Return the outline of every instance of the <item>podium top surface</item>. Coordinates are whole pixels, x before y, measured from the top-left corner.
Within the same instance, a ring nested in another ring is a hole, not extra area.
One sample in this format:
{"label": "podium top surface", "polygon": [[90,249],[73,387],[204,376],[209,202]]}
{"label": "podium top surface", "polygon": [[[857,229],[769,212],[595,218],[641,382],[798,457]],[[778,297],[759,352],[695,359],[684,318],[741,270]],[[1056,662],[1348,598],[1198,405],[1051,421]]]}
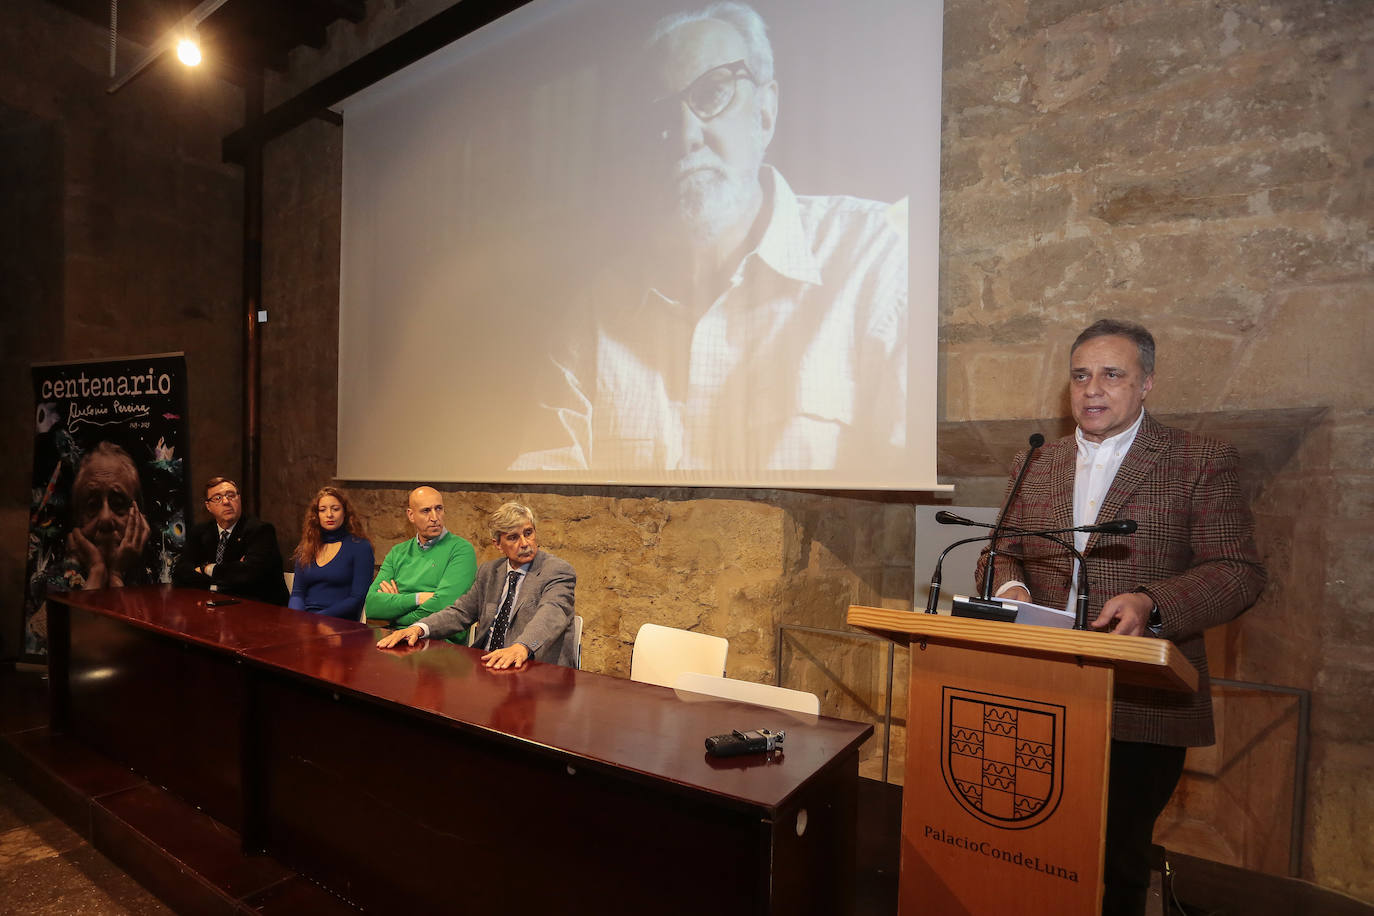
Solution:
{"label": "podium top surface", "polygon": [[1198,672],[1172,642],[1163,639],[1115,635],[1101,632],[1064,629],[859,606],[850,606],[847,621],[850,625],[903,644],[924,639],[936,643],[1032,655],[1061,657],[1070,656],[1113,667],[1119,682],[1178,691],[1196,691],[1199,679]]}

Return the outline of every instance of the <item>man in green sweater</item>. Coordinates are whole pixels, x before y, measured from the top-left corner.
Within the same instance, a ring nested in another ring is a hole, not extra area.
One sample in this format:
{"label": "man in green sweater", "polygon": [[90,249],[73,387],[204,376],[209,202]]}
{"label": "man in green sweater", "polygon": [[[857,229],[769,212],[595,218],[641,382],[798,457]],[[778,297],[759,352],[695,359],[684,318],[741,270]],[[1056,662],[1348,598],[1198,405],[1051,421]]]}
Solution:
{"label": "man in green sweater", "polygon": [[[475,550],[467,540],[451,533],[444,526],[444,508],[441,495],[434,488],[422,486],[410,491],[406,516],[416,531],[416,536],[393,547],[385,558],[365,600],[366,618],[388,620],[397,628],[404,628],[450,605],[473,585],[476,569]],[[449,637],[453,643],[466,643],[466,634],[465,630]]]}

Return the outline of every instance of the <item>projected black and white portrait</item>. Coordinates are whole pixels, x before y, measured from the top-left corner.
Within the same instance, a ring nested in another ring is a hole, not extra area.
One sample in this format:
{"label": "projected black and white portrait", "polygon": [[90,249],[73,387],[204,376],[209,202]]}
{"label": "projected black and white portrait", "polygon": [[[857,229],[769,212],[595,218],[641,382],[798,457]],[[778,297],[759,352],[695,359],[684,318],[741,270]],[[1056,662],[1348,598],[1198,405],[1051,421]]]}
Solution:
{"label": "projected black and white portrait", "polygon": [[[366,479],[434,479],[917,488],[934,483],[935,300],[938,257],[940,4],[882,0],[840,5],[824,0],[688,3],[678,0],[537,0],[345,105],[343,261],[340,326],[339,474]],[[408,436],[407,410],[442,431],[395,469],[396,444]],[[409,375],[417,345],[433,356],[423,380]]]}
{"label": "projected black and white portrait", "polygon": [[641,92],[630,104],[628,147],[642,154],[634,167],[642,201],[621,267],[625,276],[597,284],[584,327],[569,326],[561,364],[570,392],[554,404],[571,441],[562,446],[522,455],[514,468],[826,470],[904,450],[906,439],[908,292],[905,201],[892,204],[843,195],[799,195],[767,157],[786,94],[774,72],[774,55],[763,18],[747,4],[724,2],[668,15],[653,27],[626,83]]}

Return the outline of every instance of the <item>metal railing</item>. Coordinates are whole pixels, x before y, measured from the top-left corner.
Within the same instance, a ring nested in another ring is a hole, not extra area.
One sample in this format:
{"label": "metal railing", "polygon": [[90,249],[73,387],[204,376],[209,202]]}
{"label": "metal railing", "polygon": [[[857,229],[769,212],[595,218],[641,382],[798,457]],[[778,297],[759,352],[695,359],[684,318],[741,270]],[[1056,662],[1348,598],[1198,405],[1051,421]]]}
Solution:
{"label": "metal railing", "polygon": [[1212,677],[1210,683],[1230,689],[1248,690],[1294,697],[1298,704],[1298,715],[1292,796],[1292,810],[1290,814],[1290,845],[1288,871],[1289,877],[1300,877],[1303,842],[1303,824],[1305,820],[1306,788],[1309,746],[1310,706],[1311,693],[1307,689],[1265,684],[1254,682]]}
{"label": "metal railing", "polygon": [[[777,648],[775,668],[775,686],[781,686],[785,636],[787,632],[808,633],[872,642],[887,643],[886,691],[882,719],[884,730],[882,760],[882,783],[888,783],[892,714],[892,702],[895,656],[895,643],[884,638],[862,633],[791,624],[781,624],[778,628]],[[829,667],[794,639],[795,648],[807,657],[844,693],[857,701],[873,715],[878,715],[856,692],[831,671]]]}

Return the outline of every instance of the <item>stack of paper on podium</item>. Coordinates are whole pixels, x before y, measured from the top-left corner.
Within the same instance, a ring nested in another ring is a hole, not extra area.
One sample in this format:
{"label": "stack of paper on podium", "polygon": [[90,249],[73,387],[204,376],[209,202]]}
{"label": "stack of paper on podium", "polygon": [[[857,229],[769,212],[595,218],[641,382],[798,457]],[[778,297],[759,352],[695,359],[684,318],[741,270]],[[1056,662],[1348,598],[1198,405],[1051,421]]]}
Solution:
{"label": "stack of paper on podium", "polygon": [[[994,598],[993,601],[1001,603],[1004,608],[1017,611],[1014,623],[1061,628],[1073,628],[1075,621],[1075,616],[1073,612],[1061,608],[1057,608],[1005,598]],[[964,596],[956,595],[952,597],[956,603],[970,600]]]}

